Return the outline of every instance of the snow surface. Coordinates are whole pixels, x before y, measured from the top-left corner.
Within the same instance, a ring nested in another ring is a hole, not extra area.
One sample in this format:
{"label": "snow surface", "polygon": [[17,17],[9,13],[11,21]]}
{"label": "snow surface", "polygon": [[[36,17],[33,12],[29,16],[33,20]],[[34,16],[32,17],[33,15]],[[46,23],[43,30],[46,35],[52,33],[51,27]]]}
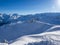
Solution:
{"label": "snow surface", "polygon": [[9,45],[6,43],[0,43],[0,45]]}
{"label": "snow surface", "polygon": [[[29,43],[33,43],[38,42],[47,41],[48,40],[50,43],[50,41],[55,45],[60,45],[59,41],[60,43],[60,30],[54,31],[49,32],[49,31],[59,27],[60,29],[60,25],[55,25],[51,27],[52,28],[46,29],[48,30],[42,33],[37,34],[25,35],[21,37],[20,37],[13,42],[9,44],[7,43],[0,43],[0,45],[28,45]],[[51,24],[40,22],[37,21],[38,25],[39,23],[42,24],[42,23],[45,24],[51,25]],[[25,24],[25,23],[24,22],[24,24]],[[28,24],[29,24],[29,23],[28,22]],[[33,24],[34,24],[34,23],[33,22]],[[31,25],[31,24],[30,23],[30,25]],[[28,27],[28,26],[27,25],[27,27]],[[27,29],[27,28],[26,27],[26,29]],[[13,40],[12,39],[12,41],[13,41]],[[47,42],[47,43],[48,43],[48,42]]]}
{"label": "snow surface", "polygon": [[[16,42],[9,44],[12,45],[27,45],[29,43],[39,42],[43,41],[47,41],[47,40],[52,42],[52,43],[56,45],[60,45],[59,41],[60,43],[60,31],[53,31],[51,32],[46,32],[39,34],[29,35],[23,36],[15,41]],[[56,25],[58,26],[55,26],[51,27],[52,29],[55,28],[60,27],[60,26]],[[35,39],[35,37],[36,37],[36,38]],[[38,38],[37,39],[37,37],[38,37]],[[42,37],[42,38],[41,39],[41,37]]]}
{"label": "snow surface", "polygon": [[[54,45],[60,45],[60,30],[57,30],[57,31],[51,31],[51,32],[49,32],[51,30],[55,29],[54,29],[59,27],[60,28],[60,25],[54,25],[54,26],[52,26],[51,28],[48,29],[48,31],[38,34],[25,35],[25,36],[22,36],[14,41],[15,41],[9,44],[8,43],[0,43],[0,45],[28,45],[29,43],[42,42],[42,41],[48,41],[52,43],[54,43],[52,45],[54,44]],[[48,43],[48,42],[47,42]],[[49,44],[48,44],[49,45]]]}
{"label": "snow surface", "polygon": [[[6,19],[5,18],[7,17],[8,20],[7,21],[9,20],[10,21],[11,21],[10,24],[9,23],[6,25],[4,24],[3,26],[0,27],[0,33],[1,35],[0,35],[0,42],[1,42],[2,39],[4,41],[5,38],[8,41],[7,43],[5,42],[5,43],[0,43],[0,45],[28,45],[29,43],[36,43],[37,42],[41,43],[42,41],[45,41],[46,43],[47,43],[47,45],[51,45],[51,43],[54,43],[52,45],[54,44],[54,45],[60,45],[60,29],[57,29],[56,31],[54,30],[55,28],[60,28],[60,25],[59,24],[60,24],[60,18],[59,17],[60,14],[58,13],[58,15],[54,13],[53,14],[48,13],[48,14],[46,13],[46,14],[42,14],[41,16],[40,14],[36,14],[35,16],[29,16],[27,15],[27,16],[21,16],[21,17],[18,15],[15,16],[15,15],[12,15],[10,17],[5,14],[4,14],[6,16],[0,15],[1,18],[2,18],[0,21],[3,21],[2,19],[4,19],[4,21],[6,21]],[[34,19],[32,20],[32,22],[29,21],[34,17]],[[13,40],[13,39],[16,39],[16,40]],[[37,18],[37,20],[35,20]],[[25,21],[24,23],[23,21]],[[51,28],[49,28],[50,26]],[[9,43],[11,41],[11,43]],[[48,42],[46,42],[47,40]],[[44,32],[42,33],[42,32]],[[17,38],[19,38],[17,39]],[[47,14],[47,15],[46,15]],[[49,16],[48,16],[49,15]],[[8,18],[9,17],[9,18]],[[38,18],[37,17],[38,17]],[[51,26],[52,26],[52,27]],[[48,29],[47,28],[48,28]],[[47,30],[46,29],[47,29]],[[53,30],[53,31],[52,31]],[[12,41],[11,40],[12,40]],[[34,44],[33,44],[34,45]],[[44,45],[45,45],[45,44]]]}

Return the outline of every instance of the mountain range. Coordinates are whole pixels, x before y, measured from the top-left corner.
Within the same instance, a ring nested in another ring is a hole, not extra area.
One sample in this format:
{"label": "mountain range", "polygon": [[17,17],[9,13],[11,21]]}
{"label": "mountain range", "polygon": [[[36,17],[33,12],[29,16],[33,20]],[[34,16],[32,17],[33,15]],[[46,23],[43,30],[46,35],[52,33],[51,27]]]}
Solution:
{"label": "mountain range", "polygon": [[[2,44],[6,42],[10,45],[45,45],[43,44],[50,45],[59,45],[60,43],[58,43],[60,40],[57,39],[60,39],[60,34],[59,36],[60,28],[60,13],[41,13],[39,14],[32,14],[26,15],[12,14],[0,14],[0,43],[2,43]],[[55,39],[56,37],[56,41]]]}

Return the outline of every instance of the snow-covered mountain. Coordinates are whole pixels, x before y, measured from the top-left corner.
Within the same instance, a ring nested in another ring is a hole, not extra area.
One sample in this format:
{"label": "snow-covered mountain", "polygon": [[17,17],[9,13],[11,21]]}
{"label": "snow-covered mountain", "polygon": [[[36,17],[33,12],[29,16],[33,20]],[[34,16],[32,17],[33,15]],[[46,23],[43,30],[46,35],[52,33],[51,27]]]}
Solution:
{"label": "snow-covered mountain", "polygon": [[[56,42],[59,41],[58,42],[60,41],[57,39],[60,39],[60,34],[59,36],[60,30],[60,13],[41,13],[41,14],[27,15],[11,14],[0,14],[0,44],[3,45],[1,44],[5,44],[9,45],[7,44],[12,45],[45,45],[43,44],[50,45],[55,45],[55,42],[56,44],[57,45],[58,45],[60,44]],[[55,38],[58,40],[56,41]]]}
{"label": "snow-covered mountain", "polygon": [[40,13],[42,14],[37,14],[31,15],[33,14],[28,15],[24,15],[14,14],[0,14],[0,25],[10,24],[11,23],[15,23],[20,21],[25,22],[32,22],[37,20],[43,22],[50,23],[51,24],[55,24],[59,25],[60,23],[60,13]]}

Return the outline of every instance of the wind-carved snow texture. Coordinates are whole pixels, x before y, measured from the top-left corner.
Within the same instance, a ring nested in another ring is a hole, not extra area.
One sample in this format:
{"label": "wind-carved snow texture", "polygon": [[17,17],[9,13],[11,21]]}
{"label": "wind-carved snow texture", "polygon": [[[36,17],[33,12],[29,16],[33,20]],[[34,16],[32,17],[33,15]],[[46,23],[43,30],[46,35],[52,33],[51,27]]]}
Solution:
{"label": "wind-carved snow texture", "polygon": [[[40,34],[26,35],[26,36],[23,36],[22,37],[16,40],[17,41],[9,45],[29,45],[30,44],[30,45],[34,45],[35,44],[35,45],[42,45],[43,44],[43,45],[60,45],[60,30],[59,31],[45,32]],[[60,25],[54,26],[50,28],[50,30],[58,27],[60,27]],[[46,43],[44,43],[45,41]],[[47,42],[46,42],[47,41]],[[36,44],[35,43],[36,43]],[[42,44],[41,43],[42,43]],[[44,44],[43,43],[44,43]]]}
{"label": "wind-carved snow texture", "polygon": [[56,27],[54,24],[54,26],[46,30],[46,32],[51,31],[56,28],[60,28],[60,25],[56,25]]}

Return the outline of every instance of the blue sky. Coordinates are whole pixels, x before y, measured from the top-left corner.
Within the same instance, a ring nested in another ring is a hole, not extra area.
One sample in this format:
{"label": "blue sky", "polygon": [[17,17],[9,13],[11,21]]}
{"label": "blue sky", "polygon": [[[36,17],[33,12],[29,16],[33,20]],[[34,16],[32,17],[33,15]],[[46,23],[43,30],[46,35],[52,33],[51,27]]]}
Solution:
{"label": "blue sky", "polygon": [[[46,12],[52,12],[56,11],[56,8],[54,6],[54,2],[56,1],[52,0],[0,0],[0,12],[3,13],[13,13],[26,14],[31,14],[40,13],[43,12],[41,13]],[[54,8],[55,8],[55,9],[54,10]]]}

